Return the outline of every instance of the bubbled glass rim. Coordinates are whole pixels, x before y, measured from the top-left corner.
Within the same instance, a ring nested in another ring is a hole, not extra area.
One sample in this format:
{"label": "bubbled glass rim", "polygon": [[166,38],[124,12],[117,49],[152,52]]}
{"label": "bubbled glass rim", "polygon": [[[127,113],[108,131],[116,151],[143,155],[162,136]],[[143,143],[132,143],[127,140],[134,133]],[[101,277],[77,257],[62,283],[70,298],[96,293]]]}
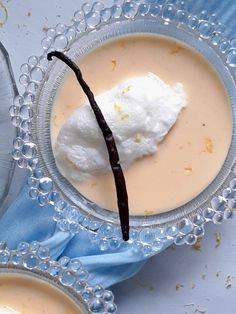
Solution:
{"label": "bubbled glass rim", "polygon": [[[74,234],[78,233],[81,229],[86,230],[91,234],[91,239],[98,242],[102,250],[106,250],[114,246],[119,247],[122,243],[118,215],[97,206],[84,200],[77,203],[73,200],[73,193],[66,195],[62,189],[69,183],[58,173],[54,162],[45,162],[43,144],[37,124],[44,120],[46,116],[36,119],[39,112],[38,103],[40,94],[50,80],[49,70],[56,68],[57,61],[52,62],[49,66],[46,60],[46,54],[52,50],[60,50],[70,55],[77,42],[87,42],[91,36],[94,41],[97,33],[107,32],[110,27],[118,27],[123,25],[128,28],[143,22],[147,32],[150,25],[159,25],[160,29],[165,30],[172,29],[176,36],[183,34],[193,40],[193,46],[195,41],[208,47],[215,53],[216,66],[223,66],[229,78],[229,86],[227,90],[232,92],[235,82],[235,67],[234,56],[236,52],[231,44],[231,39],[224,36],[224,26],[218,22],[215,15],[208,15],[206,11],[193,14],[185,8],[185,1],[171,0],[156,0],[130,1],[120,0],[115,2],[111,7],[104,6],[100,1],[92,4],[84,3],[81,9],[75,12],[72,25],[59,24],[54,28],[50,28],[42,42],[44,53],[39,57],[31,56],[26,64],[22,64],[22,74],[19,81],[25,86],[25,93],[17,98],[15,105],[19,113],[12,117],[14,125],[21,130],[21,134],[14,142],[13,157],[20,167],[29,169],[31,173],[28,182],[31,199],[37,199],[40,205],[52,204],[54,208],[54,219],[57,223],[58,228],[63,231],[69,231]],[[191,201],[182,209],[173,210],[168,213],[149,216],[130,216],[130,238],[128,245],[136,245],[146,255],[151,255],[161,250],[167,241],[173,241],[177,244],[194,244],[199,236],[204,235],[204,226],[206,222],[220,223],[225,219],[233,218],[233,210],[236,206],[234,201],[235,175],[235,153],[235,146],[232,140],[231,147],[231,153],[227,157],[223,169],[216,178],[218,185],[216,194],[211,191],[211,197],[205,198],[200,206],[196,207],[197,202],[206,193],[207,189],[196,198],[194,210],[190,211]],[[59,181],[50,176],[50,167],[58,174]],[[50,140],[50,134],[45,136]],[[234,117],[235,106],[232,110]],[[233,140],[235,137],[235,132],[233,132]],[[72,186],[69,191],[74,191]],[[75,51],[72,57],[76,56]],[[155,242],[156,246],[151,245]]]}
{"label": "bubbled glass rim", "polygon": [[[103,314],[116,313],[117,308],[114,302],[114,294],[109,290],[105,290],[102,286],[98,285],[93,286],[89,284],[88,277],[88,273],[78,258],[71,259],[67,256],[63,256],[57,261],[51,258],[50,251],[46,246],[42,246],[39,242],[35,241],[30,243],[26,242],[21,242],[18,244],[16,249],[9,249],[6,242],[0,240],[0,274],[6,275],[10,274],[29,277],[38,279],[53,286],[63,293],[78,306],[85,313],[94,313]],[[101,310],[97,310],[98,303],[102,304]]]}

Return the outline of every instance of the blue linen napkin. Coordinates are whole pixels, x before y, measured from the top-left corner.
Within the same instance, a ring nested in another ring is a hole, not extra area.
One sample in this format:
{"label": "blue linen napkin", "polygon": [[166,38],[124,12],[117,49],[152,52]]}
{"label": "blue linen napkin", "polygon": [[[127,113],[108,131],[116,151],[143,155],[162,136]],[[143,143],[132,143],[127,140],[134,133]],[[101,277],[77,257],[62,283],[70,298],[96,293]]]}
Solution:
{"label": "blue linen napkin", "polygon": [[[32,242],[34,240],[41,241],[42,244],[49,247],[51,252],[51,256],[55,259],[65,255],[71,258],[80,257],[81,262],[89,272],[89,280],[91,284],[100,284],[105,287],[107,287],[129,278],[139,271],[146,261],[146,258],[139,254],[132,251],[128,248],[122,246],[115,251],[111,249],[105,252],[100,250],[95,243],[91,241],[86,231],[82,231],[78,234],[74,236],[67,232],[62,232],[56,228],[56,224],[53,220],[53,208],[50,204],[41,208],[36,201],[31,200],[28,194],[28,188],[26,185],[22,190],[17,198],[4,214],[0,220],[0,237],[1,241],[7,241],[9,248],[13,249],[17,247],[18,243],[22,241]],[[164,249],[173,242],[167,241],[164,246]]]}
{"label": "blue linen napkin", "polygon": [[[124,247],[119,248],[115,251],[109,250],[105,252],[101,251],[95,244],[91,242],[86,232],[81,232],[75,236],[68,233],[59,231],[56,227],[56,223],[52,220],[53,208],[49,205],[44,207],[40,207],[37,202],[30,199],[28,195],[28,188],[24,187],[18,197],[5,213],[0,220],[0,240],[7,241],[10,248],[15,248],[20,241],[25,241],[30,242],[34,240],[41,241],[43,245],[47,245],[50,249],[53,258],[58,258],[62,255],[67,255],[72,258],[75,257],[80,257],[81,261],[90,273],[90,282],[93,284],[102,284],[105,288],[133,276],[145,264],[146,259]],[[235,28],[236,20],[234,17],[236,9],[235,1],[231,0],[222,1],[218,0],[207,1],[203,0],[188,0],[186,3],[193,13],[203,10],[207,10],[210,14],[215,13],[219,18],[221,22],[227,25],[226,33],[232,37],[235,36]],[[167,241],[164,245],[163,250],[173,242]]]}

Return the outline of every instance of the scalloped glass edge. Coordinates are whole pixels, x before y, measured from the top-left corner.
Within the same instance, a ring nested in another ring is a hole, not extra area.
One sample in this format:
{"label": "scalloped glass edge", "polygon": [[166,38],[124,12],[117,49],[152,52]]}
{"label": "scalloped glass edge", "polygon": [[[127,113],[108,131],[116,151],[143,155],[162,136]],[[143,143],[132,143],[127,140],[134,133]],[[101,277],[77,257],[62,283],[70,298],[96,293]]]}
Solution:
{"label": "scalloped glass edge", "polygon": [[54,28],[48,29],[46,36],[42,41],[44,52],[40,57],[32,56],[21,67],[22,74],[19,79],[20,83],[25,87],[25,93],[21,96],[16,97],[14,103],[10,108],[10,113],[13,125],[20,131],[20,135],[14,141],[12,155],[19,167],[29,169],[31,173],[28,179],[30,197],[38,201],[41,206],[52,204],[54,208],[54,218],[60,231],[68,231],[75,234],[81,230],[87,230],[91,236],[91,240],[97,243],[101,251],[111,249],[115,250],[122,245],[130,246],[136,252],[147,257],[159,252],[169,243],[173,242],[177,245],[187,244],[192,246],[198,238],[204,236],[204,226],[206,222],[220,223],[226,219],[232,218],[236,207],[236,182],[235,171],[228,188],[224,189],[221,195],[214,197],[211,201],[211,207],[206,208],[191,219],[185,218],[169,227],[130,227],[130,240],[126,243],[122,242],[120,228],[111,222],[105,222],[94,217],[81,214],[78,208],[69,204],[58,192],[54,190],[52,179],[45,175],[37,155],[37,145],[33,142],[31,132],[34,113],[34,102],[37,89],[44,77],[45,71],[48,66],[46,55],[50,50],[66,51],[75,40],[87,33],[95,31],[102,24],[112,21],[116,22],[141,18],[161,19],[166,26],[173,21],[180,27],[184,27],[196,32],[201,41],[210,40],[212,45],[225,57],[228,68],[233,71],[236,66],[236,39],[229,39],[224,36],[224,25],[218,22],[214,14],[209,16],[206,11],[200,12],[198,16],[184,9],[187,2],[175,0],[164,0],[128,1],[120,0],[110,7],[105,7],[100,1],[92,4],[84,3],[79,11],[75,12],[72,25],[59,24]]}
{"label": "scalloped glass edge", "polygon": [[63,287],[62,291],[65,290],[67,296],[73,300],[80,302],[82,306],[86,307],[88,313],[109,314],[116,313],[117,309],[116,305],[114,303],[114,297],[112,291],[106,290],[100,285],[92,286],[88,283],[88,272],[84,269],[78,257],[71,259],[66,256],[61,257],[58,261],[51,259],[50,254],[50,250],[45,246],[40,245],[36,240],[30,243],[24,242],[20,242],[15,250],[8,249],[6,242],[0,242],[0,273],[5,270],[20,271],[26,271],[28,274],[37,275],[40,279],[57,283],[59,289]]}

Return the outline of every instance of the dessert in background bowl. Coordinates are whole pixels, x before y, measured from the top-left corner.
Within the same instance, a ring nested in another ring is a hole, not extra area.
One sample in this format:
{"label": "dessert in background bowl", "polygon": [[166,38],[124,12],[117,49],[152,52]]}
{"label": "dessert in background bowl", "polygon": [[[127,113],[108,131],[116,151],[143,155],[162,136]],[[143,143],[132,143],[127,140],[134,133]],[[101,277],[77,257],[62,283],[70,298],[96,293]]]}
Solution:
{"label": "dessert in background bowl", "polygon": [[[147,125],[141,121],[139,127],[131,138],[124,135],[133,148],[141,144],[143,139],[150,143],[150,133],[155,140],[146,150],[137,150],[138,160],[129,154],[132,161],[125,171],[128,191],[130,185],[130,238],[129,245],[137,247],[146,254],[152,254],[161,250],[165,240],[174,240],[176,244],[193,244],[199,236],[204,235],[204,223],[211,220],[216,223],[232,216],[234,186],[235,138],[235,78],[232,69],[235,65],[230,52],[230,41],[220,32],[218,24],[214,17],[203,15],[199,17],[178,7],[178,4],[150,4],[148,0],[141,4],[131,0],[108,8],[99,3],[93,5],[85,4],[74,16],[73,25],[67,26],[60,24],[49,30],[42,42],[44,53],[41,57],[29,57],[29,63],[22,66],[22,75],[20,80],[26,88],[26,93],[15,101],[20,107],[18,115],[14,116],[14,122],[22,131],[21,136],[15,140],[13,155],[19,166],[31,169],[29,180],[30,196],[43,205],[50,203],[54,205],[55,211],[54,218],[61,230],[76,233],[85,228],[104,250],[114,246],[118,247],[122,243],[118,214],[112,211],[115,199],[112,195],[111,180],[108,173],[92,173],[87,182],[77,184],[73,178],[66,179],[67,175],[54,158],[53,148],[60,128],[63,145],[76,145],[76,134],[84,135],[75,123],[76,119],[87,121],[87,111],[84,96],[69,73],[67,67],[58,59],[48,64],[47,53],[54,50],[62,51],[81,66],[87,81],[97,96],[107,99],[116,92],[117,100],[112,105],[112,122],[114,118],[127,125],[127,133],[131,130],[128,121],[132,119],[135,112],[117,101],[129,96],[133,103],[138,101],[137,93],[133,94],[138,79],[153,79],[164,93],[158,103],[165,99],[164,94],[171,93],[182,100],[175,104],[178,108],[168,121],[164,117],[160,117],[161,133],[157,134],[153,122],[145,138],[142,133]],[[67,141],[63,134],[64,122],[73,128],[75,142]],[[100,190],[109,192],[111,199],[99,198]],[[73,177],[76,160],[68,160]],[[144,100],[151,99],[150,95],[140,93]],[[137,104],[140,111],[144,109],[143,101]],[[157,62],[150,57],[158,47],[155,57]],[[61,113],[58,119],[57,110],[60,106]],[[73,110],[78,107],[73,121]],[[73,97],[72,90],[76,93],[78,100]],[[137,195],[138,200],[139,210],[135,204]],[[54,152],[58,153],[60,149],[55,146]],[[179,187],[181,181],[184,188]],[[161,113],[167,107],[163,106]],[[140,50],[146,45],[146,49]]]}
{"label": "dessert in background bowl", "polygon": [[59,313],[63,314],[68,313],[80,314],[89,312],[85,310],[81,310],[81,307],[78,306],[59,290],[51,285],[31,274],[27,275],[22,272],[20,274],[16,271],[10,271],[6,273],[0,273],[0,290],[1,296],[0,313],[4,314],[32,313],[36,314],[43,313]]}
{"label": "dessert in background bowl", "polygon": [[[86,271],[81,265],[79,259],[73,259],[71,260],[67,257],[62,257],[58,262],[51,259],[49,255],[49,250],[35,241],[31,243],[21,242],[15,251],[7,248],[6,243],[0,242],[0,313],[5,314],[31,314],[52,313],[65,314],[116,313],[116,307],[113,301],[113,294],[109,291],[104,289],[100,286],[90,286],[86,279],[88,275]],[[90,297],[87,299],[88,293]]]}

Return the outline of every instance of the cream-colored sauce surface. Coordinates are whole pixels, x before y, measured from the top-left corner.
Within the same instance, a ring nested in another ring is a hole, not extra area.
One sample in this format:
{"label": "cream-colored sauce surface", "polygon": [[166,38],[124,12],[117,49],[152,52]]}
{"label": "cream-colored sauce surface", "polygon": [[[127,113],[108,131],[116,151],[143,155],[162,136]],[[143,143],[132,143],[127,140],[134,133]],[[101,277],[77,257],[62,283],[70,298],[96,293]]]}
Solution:
{"label": "cream-colored sauce surface", "polygon": [[74,302],[70,300],[61,292],[56,288],[42,281],[43,280],[32,279],[28,276],[14,275],[6,274],[8,275],[0,275],[0,306],[6,306],[22,314],[83,314],[83,312],[76,306]]}
{"label": "cream-colored sauce surface", "polygon": [[[134,215],[147,215],[169,211],[189,201],[198,195],[215,177],[219,171],[226,157],[231,140],[232,130],[232,114],[227,95],[222,82],[215,71],[203,57],[188,47],[168,38],[153,36],[131,36],[126,38],[115,40],[93,51],[84,57],[79,64],[85,79],[90,86],[95,95],[106,91],[121,81],[133,76],[145,75],[149,72],[153,72],[169,85],[179,82],[183,84],[187,95],[187,105],[180,114],[176,123],[160,145],[157,153],[136,161],[125,173],[129,199],[130,213]],[[76,108],[87,100],[71,71],[66,77],[57,94],[52,114],[51,133],[53,147],[61,126]],[[115,188],[112,173],[94,177],[83,183],[71,182],[83,195],[105,208],[112,210],[117,210]]]}

